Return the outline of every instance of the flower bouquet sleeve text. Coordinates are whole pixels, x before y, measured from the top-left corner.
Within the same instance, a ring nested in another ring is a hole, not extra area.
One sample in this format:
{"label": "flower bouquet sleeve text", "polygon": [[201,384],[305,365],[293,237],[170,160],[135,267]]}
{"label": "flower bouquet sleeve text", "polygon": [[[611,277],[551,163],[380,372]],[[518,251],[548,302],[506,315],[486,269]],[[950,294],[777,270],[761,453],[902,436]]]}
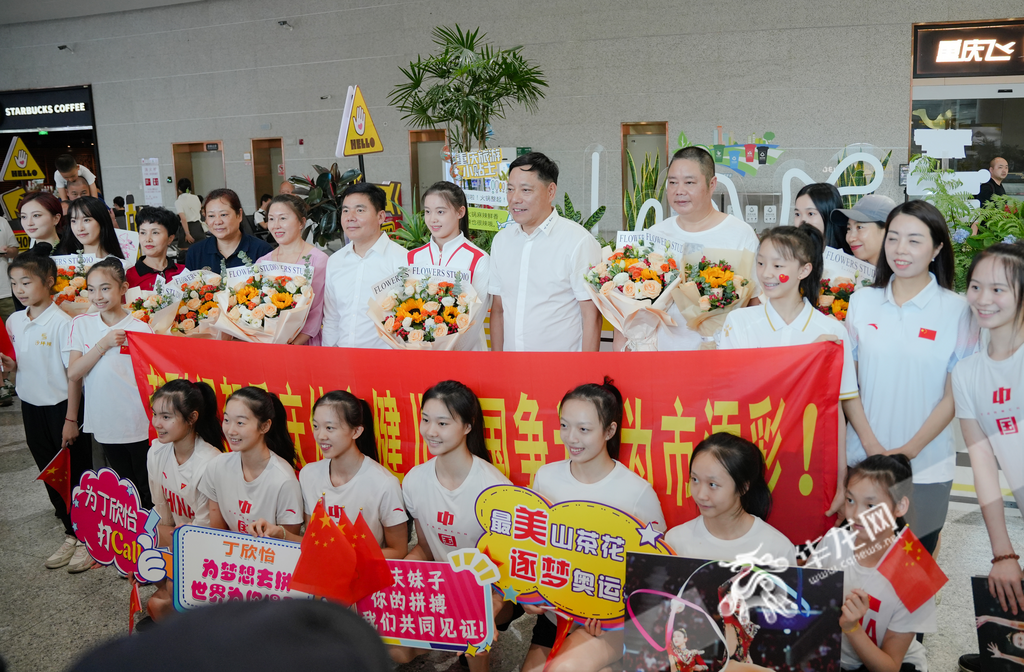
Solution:
{"label": "flower bouquet sleeve text", "polygon": [[243,256],[246,266],[225,270],[226,286],[214,296],[220,311],[214,329],[243,341],[274,344],[286,344],[296,337],[303,327],[313,299],[312,270],[309,261],[304,265],[264,261],[253,264],[248,258]]}

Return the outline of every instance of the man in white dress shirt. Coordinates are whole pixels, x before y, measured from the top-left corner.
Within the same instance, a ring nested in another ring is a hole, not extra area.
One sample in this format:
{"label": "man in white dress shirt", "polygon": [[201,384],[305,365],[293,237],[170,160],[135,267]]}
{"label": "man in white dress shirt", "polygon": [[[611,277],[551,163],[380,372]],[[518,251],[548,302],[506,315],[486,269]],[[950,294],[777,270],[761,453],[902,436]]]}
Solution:
{"label": "man in white dress shirt", "polygon": [[600,247],[593,235],[577,223],[559,216],[551,205],[557,191],[558,166],[542,153],[529,153],[511,162],[507,190],[509,211],[515,223],[498,232],[492,243],[490,291],[493,297],[490,333],[493,351],[598,351],[600,342],[601,315],[587,293],[584,277],[590,266],[600,261]]}
{"label": "man in white dress shirt", "polygon": [[349,243],[329,258],[326,271],[322,341],[324,346],[386,349],[390,347],[378,336],[376,328],[367,312],[372,286],[397,272],[406,262],[407,250],[391,240],[381,229],[386,217],[386,196],[383,190],[373,184],[357,183],[346,190],[342,203],[341,222]]}

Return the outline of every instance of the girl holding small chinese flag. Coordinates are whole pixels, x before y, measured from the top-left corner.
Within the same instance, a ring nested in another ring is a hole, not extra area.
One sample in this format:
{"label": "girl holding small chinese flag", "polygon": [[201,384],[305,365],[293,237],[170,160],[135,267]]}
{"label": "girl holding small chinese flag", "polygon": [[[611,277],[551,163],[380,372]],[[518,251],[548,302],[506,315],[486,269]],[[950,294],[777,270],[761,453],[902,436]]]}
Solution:
{"label": "girl holding small chinese flag", "polygon": [[[475,394],[465,385],[456,381],[442,381],[426,391],[421,400],[420,433],[433,457],[425,463],[414,467],[407,474],[402,485],[406,508],[416,524],[417,543],[406,559],[446,562],[448,552],[473,547],[484,532],[477,519],[475,508],[477,498],[482,491],[494,485],[509,485],[510,481],[493,465],[484,441],[482,408]],[[392,658],[399,663],[406,663],[426,651],[405,647],[389,647]],[[489,652],[482,651],[467,659],[471,672],[487,672],[490,661]],[[498,593],[492,593],[496,621],[507,622],[512,611],[511,604],[506,608]]]}
{"label": "girl holding small chinese flag", "polygon": [[967,298],[973,313],[988,337],[979,352],[957,364],[952,377],[957,416],[970,454],[975,486],[990,539],[993,555],[988,584],[990,591],[999,601],[1002,609],[1016,615],[1024,611],[1024,595],[1019,554],[1013,548],[1007,529],[999,477],[1000,466],[1020,509],[1024,509],[1024,453],[1021,449],[1024,429],[1024,317],[1024,243],[994,245],[976,255],[968,272]]}
{"label": "girl holding small chinese flag", "polygon": [[839,621],[843,633],[840,665],[843,670],[863,670],[869,672],[891,672],[926,669],[925,648],[915,639],[915,633],[936,631],[936,608],[933,596],[946,579],[921,543],[906,526],[904,519],[911,507],[910,496],[915,490],[910,460],[904,455],[873,455],[848,470],[845,485],[845,515],[854,536],[841,529],[833,529],[818,544],[808,562],[809,567],[843,570],[845,597]]}
{"label": "girl holding small chinese flag", "polygon": [[[623,404],[621,393],[606,376],[602,384],[584,384],[568,392],[560,403],[560,432],[568,459],[544,465],[537,471],[532,489],[553,503],[574,500],[592,501],[619,509],[661,533],[666,529],[665,518],[658,499],[651,485],[617,460],[621,439]],[[600,670],[622,659],[623,631],[604,632],[598,619],[589,620],[585,627],[570,627],[570,623],[556,621],[554,614],[540,607],[525,605],[526,613],[539,614],[533,633],[531,645],[522,668],[523,672],[539,672],[544,669],[550,655],[554,651],[548,667],[555,670]]]}
{"label": "girl holding small chinese flag", "polygon": [[921,200],[900,204],[887,216],[885,237],[873,287],[860,289],[852,296],[846,321],[858,374],[859,396],[842,402],[851,427],[847,437],[847,463],[851,466],[872,455],[905,455],[913,462],[914,508],[908,523],[930,553],[934,553],[946,516],[955,467],[951,422],[955,412],[950,373],[958,361],[974,351],[976,344],[966,300],[953,291],[954,261],[948,227],[941,213],[933,205]]}
{"label": "girl holding small chinese flag", "polygon": [[[757,278],[763,292],[762,305],[738,309],[730,313],[725,322],[719,349],[776,347],[832,341],[843,345],[843,358],[840,394],[837,402],[839,417],[838,427],[839,483],[843,481],[846,469],[846,422],[842,410],[842,400],[855,398],[858,394],[856,373],[849,336],[842,323],[816,310],[823,268],[823,240],[820,231],[808,223],[797,227],[786,226],[769,229],[762,240],[755,261]],[[831,515],[840,510],[845,499],[839,488],[826,515]]]}
{"label": "girl holding small chinese flag", "polygon": [[[319,499],[323,498],[325,509],[335,522],[341,524],[343,515],[354,524],[360,513],[387,558],[404,558],[408,550],[407,516],[404,506],[401,486],[394,474],[378,463],[372,412],[367,402],[346,391],[336,390],[322,395],[314,404],[312,424],[315,438],[325,458],[305,465],[299,475],[305,511],[304,516],[307,525]],[[253,526],[253,534],[302,542],[302,537],[261,518]]]}

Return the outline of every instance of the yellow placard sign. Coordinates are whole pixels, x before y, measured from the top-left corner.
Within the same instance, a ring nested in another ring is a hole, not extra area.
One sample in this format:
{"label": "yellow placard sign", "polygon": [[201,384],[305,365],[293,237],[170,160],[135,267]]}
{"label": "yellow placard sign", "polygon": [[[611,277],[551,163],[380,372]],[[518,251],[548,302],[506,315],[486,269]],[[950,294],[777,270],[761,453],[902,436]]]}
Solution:
{"label": "yellow placard sign", "polygon": [[531,604],[547,603],[581,623],[588,619],[601,619],[606,627],[616,627],[623,622],[627,551],[671,555],[671,549],[662,541],[663,535],[652,527],[615,508],[587,501],[568,501],[553,505],[530,489],[501,485],[484,490],[476,501],[476,515],[485,532],[476,546],[499,567],[501,575],[496,584],[508,600]]}
{"label": "yellow placard sign", "polygon": [[19,217],[19,205],[26,192],[22,187],[17,187],[0,195],[5,216],[9,220],[13,221]]}
{"label": "yellow placard sign", "polygon": [[468,209],[469,219],[469,228],[473,230],[480,230],[499,231],[499,224],[508,220],[509,214],[506,209],[491,209],[474,207],[470,206]]}
{"label": "yellow placard sign", "polygon": [[355,86],[354,97],[351,106],[351,111],[348,121],[348,129],[345,140],[344,156],[354,156],[382,152],[384,148],[365,101],[358,86]]}
{"label": "yellow placard sign", "polygon": [[42,169],[33,157],[20,137],[15,136],[12,141],[4,163],[3,181],[38,180],[44,177]]}

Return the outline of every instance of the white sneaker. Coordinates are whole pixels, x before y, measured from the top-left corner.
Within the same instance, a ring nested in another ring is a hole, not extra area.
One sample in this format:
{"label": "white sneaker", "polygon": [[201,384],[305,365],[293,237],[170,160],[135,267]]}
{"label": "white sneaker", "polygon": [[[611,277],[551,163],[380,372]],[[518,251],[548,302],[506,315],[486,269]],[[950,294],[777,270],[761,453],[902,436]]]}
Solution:
{"label": "white sneaker", "polygon": [[61,546],[45,561],[45,567],[51,569],[63,567],[69,563],[75,552],[75,548],[78,543],[77,539],[73,536],[68,535]]}
{"label": "white sneaker", "polygon": [[89,570],[92,566],[94,561],[89,554],[84,544],[79,541],[75,547],[73,555],[67,567],[68,573],[80,573]]}

